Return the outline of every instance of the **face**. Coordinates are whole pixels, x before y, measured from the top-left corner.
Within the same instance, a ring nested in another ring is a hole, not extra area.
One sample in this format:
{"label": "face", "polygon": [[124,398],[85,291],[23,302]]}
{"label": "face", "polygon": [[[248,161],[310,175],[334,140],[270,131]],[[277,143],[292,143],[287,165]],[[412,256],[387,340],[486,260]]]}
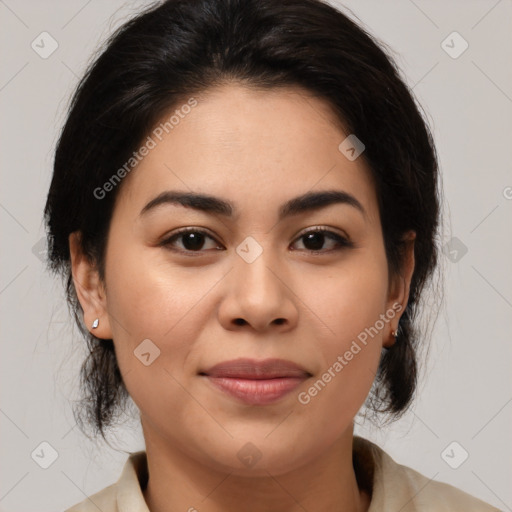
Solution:
{"label": "face", "polygon": [[[328,105],[299,89],[256,90],[227,84],[196,97],[197,104],[162,136],[122,183],[113,213],[107,247],[104,286],[79,274],[81,266],[74,264],[74,275],[87,285],[78,291],[88,326],[98,316],[101,322],[94,335],[113,340],[124,383],[140,411],[146,439],[176,447],[205,465],[244,473],[239,450],[249,442],[263,455],[257,466],[275,475],[301,465],[327,449],[352,427],[352,421],[367,396],[376,373],[383,345],[391,344],[402,308],[406,305],[412,265],[399,280],[389,275],[374,185],[363,158],[350,159],[338,147],[349,134],[336,124]],[[256,360],[281,359],[295,364],[300,370],[275,369],[274,379],[251,380],[209,371],[214,365],[240,358]],[[216,200],[183,204],[162,193],[209,195]]]}

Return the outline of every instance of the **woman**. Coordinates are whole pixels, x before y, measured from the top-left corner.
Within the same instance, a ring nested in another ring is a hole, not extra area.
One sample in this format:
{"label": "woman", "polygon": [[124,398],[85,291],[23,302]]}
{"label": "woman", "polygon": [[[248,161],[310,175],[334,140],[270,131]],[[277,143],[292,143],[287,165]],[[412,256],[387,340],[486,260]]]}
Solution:
{"label": "woman", "polygon": [[439,217],[438,165],[431,134],[393,62],[367,33],[334,8],[317,0],[170,0],[143,13],[122,26],[90,68],[76,92],[56,152],[54,173],[45,210],[52,268],[66,277],[68,298],[91,352],[81,369],[85,392],[81,416],[91,423],[102,436],[130,399],[139,409],[146,450],[130,455],[119,481],[67,510],[138,511],[325,511],[497,510],[468,494],[401,466],[375,444],[353,435],[353,419],[365,403],[377,413],[398,418],[412,402],[416,383],[416,350],[425,341],[415,322],[422,294],[436,266]]}

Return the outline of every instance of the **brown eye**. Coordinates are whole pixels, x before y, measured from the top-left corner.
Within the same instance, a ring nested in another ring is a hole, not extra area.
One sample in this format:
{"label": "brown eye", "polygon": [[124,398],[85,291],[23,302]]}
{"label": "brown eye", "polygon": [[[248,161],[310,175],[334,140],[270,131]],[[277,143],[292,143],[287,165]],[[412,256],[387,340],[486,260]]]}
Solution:
{"label": "brown eye", "polygon": [[[187,228],[176,233],[162,241],[159,245],[173,249],[177,241],[180,241],[182,247],[177,247],[176,250],[180,252],[202,252],[202,250],[207,243],[208,239],[216,242],[207,232],[196,228]],[[219,244],[215,243],[213,248],[219,248]]]}
{"label": "brown eye", "polygon": [[[346,238],[334,232],[321,228],[315,228],[301,235],[297,240],[303,240],[304,250],[315,252],[328,252],[342,248],[353,247],[353,243]],[[326,241],[330,241],[330,246],[335,245],[331,249],[323,250],[322,249]]]}

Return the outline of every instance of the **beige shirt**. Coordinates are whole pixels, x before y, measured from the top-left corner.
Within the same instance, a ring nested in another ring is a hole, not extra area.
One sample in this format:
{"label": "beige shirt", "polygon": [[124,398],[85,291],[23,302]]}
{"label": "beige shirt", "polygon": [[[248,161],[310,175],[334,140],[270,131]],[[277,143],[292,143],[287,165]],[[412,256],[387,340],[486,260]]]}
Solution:
{"label": "beige shirt", "polygon": [[[450,485],[432,480],[410,468],[397,463],[385,452],[375,444],[358,436],[354,436],[353,462],[359,486],[368,490],[372,496],[368,512],[492,512],[500,510]],[[149,512],[142,491],[147,484],[148,474],[146,452],[140,451],[129,456],[118,481],[65,511],[66,512],[144,512]]]}

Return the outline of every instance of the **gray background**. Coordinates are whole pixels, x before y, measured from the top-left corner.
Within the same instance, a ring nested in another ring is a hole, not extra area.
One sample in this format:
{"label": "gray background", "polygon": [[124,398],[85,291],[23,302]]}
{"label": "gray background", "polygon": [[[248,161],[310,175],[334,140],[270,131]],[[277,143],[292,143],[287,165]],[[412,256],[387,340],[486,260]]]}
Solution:
{"label": "gray background", "polygon": [[[413,467],[430,478],[455,485],[505,510],[512,510],[511,463],[512,384],[510,379],[512,310],[511,234],[512,194],[511,150],[512,120],[512,4],[511,0],[447,1],[398,0],[380,1],[349,1],[343,2],[369,31],[390,46],[407,80],[426,112],[436,140],[443,176],[446,204],[442,264],[445,274],[445,299],[433,331],[428,362],[414,407],[400,422],[382,430],[359,424],[355,432],[376,441],[400,463]],[[0,213],[2,243],[0,275],[1,382],[0,413],[1,442],[0,511],[61,511],[117,480],[128,451],[144,448],[140,429],[134,421],[119,428],[114,442],[119,451],[90,442],[75,426],[69,401],[77,396],[77,374],[83,354],[81,342],[64,305],[61,283],[45,273],[40,257],[44,250],[42,212],[51,175],[53,152],[69,98],[91,55],[110,32],[148,2],[84,0],[54,1],[0,0],[1,71],[0,76],[1,135],[2,139]],[[45,30],[58,44],[56,51],[44,59],[30,46],[34,39],[41,53],[52,48]],[[470,46],[456,58],[449,56],[463,49],[461,38],[449,35],[456,30]],[[58,456],[46,470],[39,465],[50,462],[51,450],[41,442],[49,442]],[[470,456],[456,469],[449,467],[460,464],[465,452]],[[34,451],[45,456],[31,458]]]}

